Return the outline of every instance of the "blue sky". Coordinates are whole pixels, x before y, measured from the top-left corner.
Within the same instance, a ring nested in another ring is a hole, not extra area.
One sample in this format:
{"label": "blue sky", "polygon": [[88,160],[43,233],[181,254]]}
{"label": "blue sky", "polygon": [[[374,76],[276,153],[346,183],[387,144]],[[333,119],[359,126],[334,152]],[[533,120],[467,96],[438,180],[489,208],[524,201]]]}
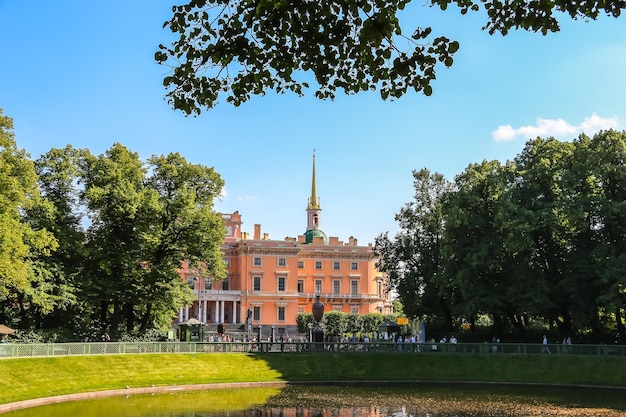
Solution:
{"label": "blue sky", "polygon": [[517,30],[504,37],[483,32],[484,15],[461,16],[454,8],[442,13],[415,0],[410,12],[420,26],[433,25],[433,35],[443,34],[461,43],[452,68],[439,67],[432,97],[412,93],[394,102],[383,102],[377,93],[338,97],[335,101],[318,101],[309,94],[305,97],[269,94],[236,108],[224,103],[198,117],[188,117],[168,107],[161,82],[168,69],[157,65],[152,58],[160,43],[166,44],[173,38],[161,25],[170,18],[172,2],[165,0],[105,1],[0,1],[0,108],[14,120],[17,145],[35,158],[46,151],[70,144],[100,154],[117,141],[146,158],[151,155],[178,152],[192,162],[214,167],[226,181],[225,197],[215,205],[218,211],[242,213],[245,231],[252,232],[256,222],[275,240],[305,232],[307,199],[310,193],[312,153],[316,148],[318,193],[322,207],[321,225],[328,234],[346,241],[352,235],[365,245],[383,231],[397,231],[394,214],[413,197],[412,170],[427,168],[452,179],[471,163],[495,159],[505,161],[518,155],[528,138],[552,136],[569,141],[583,131],[591,135],[602,128],[626,129],[626,26],[623,20],[603,17],[591,22],[562,19],[562,32],[546,36]]}

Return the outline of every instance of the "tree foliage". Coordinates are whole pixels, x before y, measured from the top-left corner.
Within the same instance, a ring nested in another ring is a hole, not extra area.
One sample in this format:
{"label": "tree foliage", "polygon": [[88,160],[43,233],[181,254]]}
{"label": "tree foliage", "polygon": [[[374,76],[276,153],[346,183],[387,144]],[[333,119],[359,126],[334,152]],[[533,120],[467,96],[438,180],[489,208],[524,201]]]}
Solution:
{"label": "tree foliage", "polygon": [[[411,90],[430,96],[438,65],[451,66],[459,43],[433,31],[431,27],[408,27],[400,18],[411,0],[328,0],[321,1],[293,0],[191,0],[173,8],[173,17],[164,24],[178,37],[170,46],[160,45],[154,57],[158,63],[171,66],[172,70],[163,80],[171,106],[188,114],[199,114],[202,108],[213,108],[221,96],[226,95],[226,101],[236,106],[250,99],[251,95],[261,95],[270,89],[280,93],[289,91],[300,95],[310,86],[304,73],[310,73],[316,84],[315,96],[322,99],[334,98],[337,91],[353,94],[377,89],[383,99],[399,97]],[[490,33],[507,34],[510,29],[520,28],[545,34],[559,30],[557,16],[563,12],[574,18],[596,19],[601,13],[617,17],[626,6],[623,0],[593,2],[558,0],[554,1],[538,0],[515,2],[459,0],[435,0],[429,5],[444,10],[454,3],[463,14],[485,9],[488,19],[484,27]]]}
{"label": "tree foliage", "polygon": [[[42,203],[37,186],[37,177],[33,163],[24,150],[18,149],[14,139],[12,119],[3,115],[0,108],[0,306],[5,311],[16,306],[23,312],[30,301],[41,301],[41,304],[47,303],[44,285],[46,280],[38,266],[37,259],[41,256],[46,256],[58,246],[53,235],[46,230],[29,224],[26,217],[27,211],[39,207]],[[4,314],[0,310],[0,317]]]}
{"label": "tree foliage", "polygon": [[[500,334],[513,328],[520,332],[535,325],[557,328],[561,335],[570,335],[574,332],[589,334],[598,342],[612,333],[625,340],[626,288],[624,254],[626,211],[624,190],[626,186],[626,132],[605,131],[590,138],[584,135],[572,142],[561,142],[553,138],[530,140],[520,154],[511,162],[486,161],[469,165],[443,193],[434,183],[425,188],[422,181],[416,181],[414,202],[407,204],[396,217],[401,229],[393,239],[384,233],[377,238],[375,250],[381,259],[379,266],[388,273],[409,316],[424,319],[435,317],[450,330],[463,321],[473,323],[478,317],[487,315],[492,319],[495,333]],[[448,310],[428,308],[444,298],[452,320],[447,317]],[[430,195],[434,196],[425,215],[421,208]],[[439,229],[432,229],[434,213],[438,213]],[[438,245],[426,244],[436,235]],[[424,169],[421,178],[432,177]]]}
{"label": "tree foliage", "polygon": [[92,337],[104,331],[114,335],[169,327],[178,309],[192,301],[192,292],[177,272],[185,259],[204,277],[218,280],[225,277],[226,270],[221,249],[224,233],[222,216],[214,210],[214,202],[223,188],[223,181],[213,168],[190,163],[177,153],[140,160],[138,155],[117,142],[102,155],[94,156],[88,150],[71,148],[52,149],[33,162],[25,152],[17,149],[12,133],[12,120],[0,114],[0,273],[0,319],[23,328],[44,329],[65,328],[76,337]]}

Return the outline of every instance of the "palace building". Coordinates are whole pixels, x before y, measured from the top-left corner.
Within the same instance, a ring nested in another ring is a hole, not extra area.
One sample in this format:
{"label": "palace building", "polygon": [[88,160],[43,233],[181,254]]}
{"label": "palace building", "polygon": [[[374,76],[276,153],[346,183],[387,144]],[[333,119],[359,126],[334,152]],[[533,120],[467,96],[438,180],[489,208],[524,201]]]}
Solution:
{"label": "palace building", "polygon": [[271,240],[267,234],[262,232],[260,224],[255,224],[252,235],[242,231],[242,219],[240,213],[223,214],[227,234],[222,247],[229,277],[222,281],[201,278],[184,262],[180,274],[194,289],[196,297],[193,305],[180,309],[178,322],[194,318],[208,324],[241,324],[246,331],[263,326],[275,328],[278,334],[287,333],[295,334],[297,313],[310,312],[318,294],[325,305],[325,311],[337,311],[362,314],[373,313],[392,314],[392,305],[386,282],[386,277],[376,269],[372,245],[360,246],[355,238],[351,237],[345,243],[334,237],[328,237],[321,227],[321,208],[316,188],[315,155],[313,157],[312,186],[307,208],[307,224],[305,232],[295,238],[286,238],[282,240]]}

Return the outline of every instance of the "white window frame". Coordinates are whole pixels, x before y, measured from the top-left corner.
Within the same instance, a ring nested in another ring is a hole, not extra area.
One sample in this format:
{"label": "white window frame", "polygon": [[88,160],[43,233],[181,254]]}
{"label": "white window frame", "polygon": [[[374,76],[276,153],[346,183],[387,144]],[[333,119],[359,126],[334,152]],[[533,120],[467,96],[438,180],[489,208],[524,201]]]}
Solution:
{"label": "white window frame", "polygon": [[359,281],[357,280],[352,280],[350,284],[351,286],[351,295],[358,295],[359,293]]}
{"label": "white window frame", "polygon": [[[277,279],[277,291],[280,292],[284,292],[286,291],[287,281],[287,277],[285,276],[278,276]],[[281,282],[282,284],[282,290],[281,287]]]}

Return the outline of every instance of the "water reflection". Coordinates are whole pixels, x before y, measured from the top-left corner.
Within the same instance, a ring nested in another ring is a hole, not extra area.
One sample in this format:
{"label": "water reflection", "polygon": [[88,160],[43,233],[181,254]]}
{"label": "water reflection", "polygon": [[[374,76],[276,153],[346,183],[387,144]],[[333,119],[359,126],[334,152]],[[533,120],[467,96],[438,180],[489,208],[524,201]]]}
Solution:
{"label": "water reflection", "polygon": [[283,389],[273,388],[214,390],[198,392],[185,392],[110,398],[53,405],[12,412],[5,415],[12,417],[227,417],[452,417],[469,417],[574,416],[626,416],[626,396],[623,391],[517,387],[447,387],[406,386],[390,387],[304,386],[289,386]]}

